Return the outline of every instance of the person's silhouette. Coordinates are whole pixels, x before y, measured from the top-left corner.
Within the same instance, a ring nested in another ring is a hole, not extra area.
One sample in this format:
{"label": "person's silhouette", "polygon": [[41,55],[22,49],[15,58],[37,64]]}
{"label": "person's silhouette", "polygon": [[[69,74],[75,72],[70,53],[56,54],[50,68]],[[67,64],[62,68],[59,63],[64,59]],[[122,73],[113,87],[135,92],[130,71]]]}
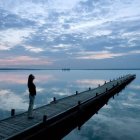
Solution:
{"label": "person's silhouette", "polygon": [[28,82],[27,86],[28,84],[29,96],[29,101],[28,114],[28,119],[33,119],[33,109],[34,103],[36,92],[36,87],[34,83],[33,82],[34,78],[35,80],[35,76],[31,74],[30,74],[28,78]]}

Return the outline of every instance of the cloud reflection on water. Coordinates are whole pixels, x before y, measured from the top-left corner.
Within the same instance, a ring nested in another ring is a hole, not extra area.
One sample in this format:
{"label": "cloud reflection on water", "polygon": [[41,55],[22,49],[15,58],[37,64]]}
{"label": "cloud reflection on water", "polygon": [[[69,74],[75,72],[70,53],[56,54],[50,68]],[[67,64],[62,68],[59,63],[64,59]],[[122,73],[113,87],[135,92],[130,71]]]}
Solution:
{"label": "cloud reflection on water", "polygon": [[140,90],[140,85],[130,85],[130,87],[131,89]]}
{"label": "cloud reflection on water", "polygon": [[[139,121],[140,115],[140,98],[138,93],[139,91],[139,79],[137,78],[121,92],[120,91],[119,96],[115,96],[115,99],[110,99],[108,104],[106,107],[106,105],[95,115],[83,125],[80,131],[79,132],[76,128],[75,130],[71,132],[71,134],[66,136],[63,140],[71,140],[71,136],[75,138],[79,136],[81,136],[81,140],[86,140],[84,139],[91,140],[113,140],[111,139],[120,140],[126,139],[129,140],[139,140],[140,134],[140,119]],[[139,77],[139,73],[140,72],[136,71],[137,77]],[[85,84],[88,83],[85,79]],[[79,83],[84,83],[83,81]],[[89,83],[93,83],[90,81]]]}
{"label": "cloud reflection on water", "polygon": [[0,90],[0,105],[1,103],[0,108],[2,110],[11,110],[12,108],[22,110],[27,110],[27,108],[28,104],[26,99],[20,95],[18,95],[14,93],[10,90]]}
{"label": "cloud reflection on water", "polygon": [[[27,79],[29,74],[32,73],[36,76],[35,83],[37,87],[37,94],[35,102],[35,107],[43,105],[52,101],[53,97],[60,98],[68,95],[75,94],[75,90],[81,91],[86,90],[90,85],[92,89],[93,88],[98,86],[98,84],[103,84],[105,80],[109,80],[110,78],[114,78],[122,75],[126,73],[136,73],[139,78],[140,72],[136,71],[96,71],[72,71],[68,72],[54,71],[28,71],[0,72],[0,112],[10,110],[13,108],[27,111],[28,105],[28,98]],[[87,122],[83,125],[81,131],[76,130],[72,131],[69,135],[64,138],[64,140],[78,139],[83,140],[113,140],[111,139],[119,140],[123,139],[132,140],[139,140],[140,128],[140,120],[139,122],[140,114],[140,98],[138,93],[139,91],[139,79],[138,77],[134,82],[126,87],[120,94],[113,99],[109,100],[108,105],[103,107],[99,112],[99,114],[95,115]],[[1,119],[4,115],[0,113],[0,117]]]}
{"label": "cloud reflection on water", "polygon": [[[0,77],[0,82],[3,82],[13,84],[27,84],[28,76],[30,74],[28,71],[28,74],[22,74],[19,72],[16,73],[16,72],[11,73],[7,72],[5,73],[1,72],[0,75],[1,79]],[[38,82],[45,83],[55,79],[56,78],[52,75],[47,74],[47,75],[44,76],[43,74],[39,74],[39,76],[37,73],[36,77],[35,82]]]}
{"label": "cloud reflection on water", "polygon": [[81,80],[76,80],[76,82],[79,86],[90,87],[88,86],[93,87],[94,87],[94,88],[98,86],[100,83],[100,85],[104,84],[105,80],[101,79],[79,79]]}

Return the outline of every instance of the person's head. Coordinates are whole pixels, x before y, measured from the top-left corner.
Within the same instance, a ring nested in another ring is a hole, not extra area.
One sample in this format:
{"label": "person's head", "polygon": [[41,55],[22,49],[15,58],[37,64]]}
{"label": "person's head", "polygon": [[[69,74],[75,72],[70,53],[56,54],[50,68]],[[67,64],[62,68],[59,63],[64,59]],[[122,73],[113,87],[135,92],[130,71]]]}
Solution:
{"label": "person's head", "polygon": [[35,78],[36,77],[32,74],[30,74],[28,78],[28,81],[33,81]]}

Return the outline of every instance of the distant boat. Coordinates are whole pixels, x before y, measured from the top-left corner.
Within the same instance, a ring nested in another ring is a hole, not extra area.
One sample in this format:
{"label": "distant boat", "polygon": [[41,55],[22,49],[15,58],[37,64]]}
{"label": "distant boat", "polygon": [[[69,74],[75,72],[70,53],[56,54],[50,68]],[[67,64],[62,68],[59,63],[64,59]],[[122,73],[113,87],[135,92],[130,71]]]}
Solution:
{"label": "distant boat", "polygon": [[70,71],[70,68],[62,68],[62,71]]}

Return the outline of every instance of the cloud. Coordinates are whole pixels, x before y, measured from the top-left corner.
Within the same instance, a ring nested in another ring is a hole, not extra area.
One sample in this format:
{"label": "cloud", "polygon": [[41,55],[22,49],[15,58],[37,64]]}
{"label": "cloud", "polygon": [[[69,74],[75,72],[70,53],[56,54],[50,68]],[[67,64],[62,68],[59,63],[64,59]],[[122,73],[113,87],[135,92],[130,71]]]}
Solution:
{"label": "cloud", "polygon": [[[43,72],[41,74],[36,74],[36,81],[37,83],[45,83],[46,84],[46,83],[49,83],[50,81],[56,81],[57,79],[54,75],[51,74],[46,74],[46,73],[44,74]],[[44,76],[44,75],[46,75]]]}
{"label": "cloud", "polygon": [[[5,72],[1,72],[0,75],[1,79],[0,77],[0,83],[3,84],[7,85],[8,83],[8,85],[11,84],[13,85],[14,84],[26,85],[27,83],[27,81],[29,73],[30,72],[24,73],[21,74],[16,72],[11,74],[12,73]],[[45,84],[51,82],[49,81],[53,81],[57,80],[55,76],[54,78],[54,76],[50,74],[46,74],[46,73],[44,74],[43,72],[39,73],[39,74],[34,71],[31,72],[35,75],[35,78],[36,76],[35,82],[39,84],[42,83],[44,84],[45,82]],[[40,87],[37,87],[40,93],[41,92],[44,90]]]}
{"label": "cloud", "polygon": [[72,135],[76,135],[77,137],[79,136],[88,137],[86,138],[95,140],[97,139],[110,140],[114,139],[118,140],[123,139],[131,139],[138,140],[139,136],[139,114],[138,116],[139,108],[139,103],[140,101],[139,96],[137,93],[129,92],[129,94],[126,90],[126,93],[120,93],[124,95],[116,98],[113,100],[109,101],[109,108],[108,106],[104,106],[99,112],[97,115],[95,115],[88,121],[83,125],[81,130],[80,133],[76,133],[76,131],[74,131],[73,130]]}
{"label": "cloud", "polygon": [[54,95],[65,96],[63,95],[68,96],[69,95],[68,91],[65,87],[64,89],[58,88],[52,88],[51,90]]}
{"label": "cloud", "polygon": [[73,45],[72,43],[67,43],[69,44],[61,44],[55,45],[49,48],[51,49],[48,49],[52,52],[66,52],[64,53],[71,52],[72,54],[73,51],[78,50],[80,49],[78,45],[77,44]]}
{"label": "cloud", "polygon": [[70,8],[70,10],[74,8],[75,6],[76,8],[76,5],[80,2],[85,0],[73,0],[69,1],[59,0],[52,0],[50,3],[50,7],[54,9],[65,10],[69,10]]}
{"label": "cloud", "polygon": [[0,109],[8,110],[8,111],[14,108],[14,109],[27,110],[28,104],[25,99],[22,98],[24,97],[17,95],[10,90],[1,89],[0,92],[0,100],[1,104]]}
{"label": "cloud", "polygon": [[140,90],[140,85],[130,85],[129,88],[131,89]]}
{"label": "cloud", "polygon": [[36,91],[37,89],[37,93],[40,93],[38,94],[43,93],[44,93],[45,89],[46,88],[38,87],[37,87]]}
{"label": "cloud", "polygon": [[[36,55],[37,53],[37,57],[41,59],[47,56],[50,61],[52,57],[63,67],[66,56],[67,58],[67,65],[71,60],[72,66],[76,65],[78,66],[81,64],[75,62],[84,59],[90,63],[86,63],[82,60],[83,66],[88,64],[92,65],[94,62],[89,60],[99,60],[98,62],[102,64],[101,60],[117,58],[119,60],[123,56],[133,56],[138,57],[139,37],[139,23],[140,17],[139,12],[140,2],[137,0],[132,1],[128,0],[120,1],[116,0],[112,1],[109,0],[105,1],[100,0],[96,1],[90,0],[73,0],[69,1],[61,0],[51,0],[53,1],[38,0],[34,1],[30,0],[14,0],[14,2],[10,0],[0,0],[0,7],[1,15],[0,17],[2,24],[0,35],[0,52],[4,53],[8,56],[15,56],[17,51],[19,51],[19,55],[23,56],[26,52],[29,57],[31,55],[29,54]],[[56,68],[56,65],[52,66]]]}
{"label": "cloud", "polygon": [[119,17],[132,17],[138,15],[139,15],[140,10],[139,9],[140,4],[138,0],[134,0],[133,2],[129,0],[127,2],[125,1],[120,2],[122,1],[118,2],[117,0],[114,4],[113,2],[113,7],[117,7],[118,8],[114,9],[111,10],[115,11],[116,15],[114,16]]}
{"label": "cloud", "polygon": [[0,30],[13,29],[20,29],[24,28],[31,27],[36,24],[34,23],[36,22],[31,21],[30,19],[26,19],[19,16],[10,12],[9,10],[4,10],[1,6],[0,8],[0,16],[1,14],[0,19]]}
{"label": "cloud", "polygon": [[[46,10],[48,6],[46,4],[46,7],[43,3],[39,3],[37,4],[31,1],[16,0],[13,2],[12,2],[9,0],[6,1],[6,4],[5,1],[2,0],[0,3],[0,6],[14,14],[19,16],[19,17],[27,19],[34,20],[34,21],[39,20],[39,23],[41,19],[42,21],[42,17],[41,15],[47,15],[47,12],[45,12],[45,8]],[[40,19],[39,17],[40,16]]]}
{"label": "cloud", "polygon": [[26,50],[31,52],[38,53],[45,51],[44,49],[43,51],[43,48],[34,47],[30,46],[24,46]]}
{"label": "cloud", "polygon": [[[123,108],[127,108],[125,109],[130,108],[136,111],[136,110],[140,108],[140,103],[139,105],[140,99],[138,96],[138,92],[133,91],[133,90],[129,90],[129,92],[127,92],[127,97],[124,99],[127,101],[123,102],[121,100],[121,105],[125,107]],[[140,88],[138,87],[134,87],[135,88],[132,88],[136,90]],[[130,88],[131,89],[131,85]]]}
{"label": "cloud", "polygon": [[131,54],[140,54],[140,50],[134,50],[132,51],[128,52]]}
{"label": "cloud", "polygon": [[6,51],[11,49],[11,47],[9,46],[5,46],[5,44],[4,43],[0,43],[0,51]]}
{"label": "cloud", "polygon": [[90,29],[88,28],[95,27],[101,25],[107,21],[103,19],[104,20],[97,20],[91,19],[93,20],[89,19],[89,21],[79,21],[79,24],[77,24],[71,25],[70,30],[71,31],[77,32],[78,31],[83,31],[83,33],[85,29],[88,30]]}
{"label": "cloud", "polygon": [[126,106],[127,107],[137,109],[135,108],[140,108],[140,105],[136,103],[123,103],[122,105]]}
{"label": "cloud", "polygon": [[25,65],[30,65],[28,66],[33,65],[49,65],[53,63],[51,60],[45,58],[41,58],[26,56],[17,56],[15,57],[1,58],[0,60],[0,64],[3,66],[8,65],[6,66],[10,65],[14,65],[12,66],[16,65],[20,65],[18,66]]}
{"label": "cloud", "polygon": [[[109,116],[106,114],[100,114],[96,117],[94,117],[94,126],[92,123],[92,126],[90,125],[91,128],[94,133],[94,135],[92,135],[93,140],[94,139],[98,138],[106,140],[117,139],[117,140],[121,139],[125,139],[127,136],[127,139],[133,139],[133,138],[134,135],[138,137],[139,137],[139,132],[138,128],[139,126],[137,125],[139,121],[136,118],[134,119],[130,117],[116,117],[113,115],[114,116]],[[129,126],[128,124],[127,122],[129,122]],[[134,138],[136,140],[138,139],[136,137],[136,139]],[[134,131],[131,130],[136,130]],[[113,128],[113,132],[112,130]]]}
{"label": "cloud", "polygon": [[77,55],[76,59],[111,59],[117,57],[125,56],[128,55],[139,54],[140,52],[140,50],[133,50],[135,51],[131,51],[123,53],[124,52],[120,53],[113,53],[109,51],[89,51],[91,52],[86,51],[84,52],[85,51],[77,53],[78,57]]}
{"label": "cloud", "polygon": [[77,80],[76,83],[81,86],[84,85],[82,86],[89,87],[90,86],[92,88],[97,87],[100,83],[100,85],[104,84],[105,80],[99,79],[93,79],[95,80],[91,79],[79,79],[81,80]]}
{"label": "cloud", "polygon": [[105,46],[107,47],[103,47],[108,50],[112,50],[113,48],[114,47],[109,47]]}
{"label": "cloud", "polygon": [[10,29],[4,30],[0,32],[0,43],[1,41],[0,46],[0,50],[9,50],[16,46],[17,45],[22,44],[24,42],[25,38],[30,36],[30,34],[34,32],[32,29],[28,28],[26,29]]}
{"label": "cloud", "polygon": [[131,38],[136,36],[140,37],[140,35],[139,31],[135,31],[131,32],[126,32],[121,35],[121,37],[126,38]]}
{"label": "cloud", "polygon": [[5,83],[8,84],[6,83],[11,84],[27,84],[27,79],[25,79],[25,75],[17,74],[19,73],[14,74],[6,73],[7,74],[3,73],[1,75],[0,73],[0,78],[1,76],[0,81],[1,83]]}
{"label": "cloud", "polygon": [[112,53],[108,51],[102,51],[90,52],[92,51],[88,52],[84,51],[86,52],[79,52],[78,54],[79,56],[75,58],[80,59],[107,59],[117,57],[127,55],[124,53]]}

